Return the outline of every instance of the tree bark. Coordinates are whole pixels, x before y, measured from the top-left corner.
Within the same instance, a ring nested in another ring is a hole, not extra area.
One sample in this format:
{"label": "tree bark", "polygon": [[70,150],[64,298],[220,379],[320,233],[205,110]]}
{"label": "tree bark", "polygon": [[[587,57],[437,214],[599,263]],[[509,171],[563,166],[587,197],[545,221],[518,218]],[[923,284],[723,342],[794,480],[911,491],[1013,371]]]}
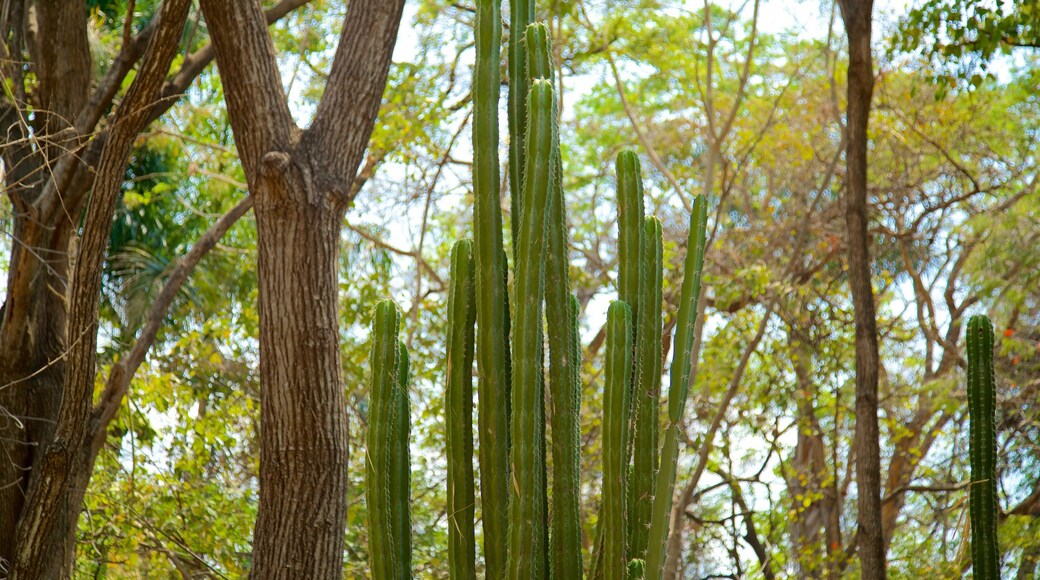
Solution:
{"label": "tree bark", "polygon": [[[116,113],[111,137],[102,156],[91,202],[85,218],[69,295],[69,345],[66,360],[67,369],[53,428],[36,451],[40,456],[34,459],[23,508],[16,529],[18,540],[10,576],[12,580],[62,577],[71,574],[71,556],[74,552],[74,535],[71,531],[80,507],[68,504],[72,483],[83,468],[83,450],[89,445],[88,428],[96,369],[98,308],[101,290],[102,267],[110,238],[111,224],[134,139],[147,123],[146,114],[158,95],[177,49],[191,0],[167,0],[162,6],[159,25],[141,69]],[[50,552],[56,546],[63,546],[60,551]]]}
{"label": "tree bark", "polygon": [[[92,65],[87,40],[88,13],[83,2],[37,1],[33,11],[28,0],[4,2],[2,39],[8,56],[0,65],[12,89],[0,103],[0,124],[8,137],[0,149],[5,166],[3,190],[12,203],[14,240],[7,268],[6,297],[0,315],[0,452],[6,461],[0,461],[0,569],[11,574],[18,553],[23,577],[48,578],[69,575],[73,559],[77,519],[98,451],[105,442],[107,428],[136,369],[150,347],[170,301],[159,301],[151,336],[143,335],[127,358],[113,370],[105,401],[90,410],[94,373],[93,355],[83,355],[84,342],[95,342],[97,295],[90,291],[91,264],[106,252],[111,215],[97,211],[86,222],[80,219],[96,174],[108,180],[94,189],[94,200],[116,196],[126,168],[119,151],[172,105],[214,56],[210,45],[188,56],[174,78],[166,79],[170,64],[160,64],[156,43],[171,53],[179,42],[183,21],[157,41],[158,17],[128,40],[106,75],[90,93]],[[223,233],[248,207],[239,207],[198,242],[178,270],[185,276],[212,246],[208,239]],[[135,96],[129,94],[100,130],[96,126],[115,101],[127,75],[139,63]],[[270,23],[308,0],[283,0],[264,13]],[[78,243],[75,234],[80,226],[93,231],[94,243]],[[188,6],[181,0],[165,2],[159,14]],[[61,496],[61,501],[46,501],[40,482]],[[69,306],[76,285],[86,310]],[[31,91],[23,71],[35,71],[38,81]],[[59,418],[63,403],[75,408]],[[99,166],[103,150],[109,158],[104,169]],[[75,379],[70,359],[79,357]],[[72,317],[79,330],[68,331]],[[150,76],[146,91],[141,79]],[[58,430],[65,439],[54,441]]]}
{"label": "tree bark", "polygon": [[869,246],[868,178],[867,169],[868,127],[874,79],[872,67],[871,38],[873,0],[838,0],[849,44],[846,165],[847,169],[846,198],[847,254],[849,281],[855,313],[855,337],[856,371],[855,405],[856,423],[854,442],[856,452],[857,514],[859,549],[863,578],[870,580],[886,578],[885,552],[881,516],[881,480],[878,414],[878,386],[879,356],[875,307],[871,281]]}
{"label": "tree bark", "polygon": [[339,240],[343,217],[353,198],[353,183],[378,112],[403,8],[403,0],[356,0],[350,4],[325,93],[310,128],[301,131],[293,122],[278,72],[273,45],[258,1],[202,0],[201,5],[213,40],[237,147],[254,200],[258,232],[261,410],[260,504],[254,533],[252,578],[339,578],[342,574],[343,543],[346,526],[348,437],[344,389],[340,377],[337,268]]}

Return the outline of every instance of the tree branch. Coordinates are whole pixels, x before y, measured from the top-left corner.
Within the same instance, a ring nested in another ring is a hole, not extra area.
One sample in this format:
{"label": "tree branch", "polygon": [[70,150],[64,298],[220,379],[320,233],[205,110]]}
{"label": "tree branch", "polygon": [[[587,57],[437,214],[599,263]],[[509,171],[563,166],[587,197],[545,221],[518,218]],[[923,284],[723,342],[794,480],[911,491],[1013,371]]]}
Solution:
{"label": "tree branch", "polygon": [[[386,84],[387,74],[403,11],[404,0],[352,0],[347,12],[325,92],[318,106],[313,123],[307,132],[317,148],[325,153],[335,175],[354,177],[368,143]],[[348,203],[350,190],[348,183],[342,192]]]}
{"label": "tree branch", "polygon": [[179,260],[147,314],[146,321],[136,342],[131,348],[111,369],[104,391],[92,412],[89,432],[91,457],[95,457],[107,438],[107,427],[115,416],[128,389],[132,379],[151,347],[174,299],[203,257],[208,254],[231,227],[252,208],[252,197],[247,196],[224,214],[200,236],[190,250]]}
{"label": "tree branch", "polygon": [[285,152],[292,148],[293,137],[296,130],[281,83],[274,47],[259,0],[246,0],[231,2],[220,0],[202,0],[200,4],[205,17],[221,72],[225,100],[241,163],[251,183],[258,177],[262,157],[274,149]]}

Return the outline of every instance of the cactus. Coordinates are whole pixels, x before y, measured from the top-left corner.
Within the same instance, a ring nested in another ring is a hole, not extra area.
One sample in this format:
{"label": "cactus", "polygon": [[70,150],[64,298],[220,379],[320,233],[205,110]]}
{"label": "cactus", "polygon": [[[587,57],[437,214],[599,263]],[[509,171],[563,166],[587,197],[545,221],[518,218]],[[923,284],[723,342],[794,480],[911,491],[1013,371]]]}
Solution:
{"label": "cactus", "polygon": [[[557,126],[551,153],[553,171],[547,209],[548,213],[545,302],[546,319],[562,323],[548,325],[549,360],[550,373],[549,380],[551,414],[553,478],[552,487],[550,566],[553,578],[581,578],[583,574],[580,519],[579,414],[581,392],[579,378],[580,353],[577,324],[579,306],[575,297],[570,294],[569,270],[565,208],[562,185],[562,164],[558,136],[558,117],[554,102],[553,121]],[[529,81],[552,78],[551,53],[547,26],[542,23],[533,23],[527,27],[525,38]]]}
{"label": "cactus", "polygon": [[411,544],[410,531],[411,527],[410,500],[410,467],[409,452],[410,430],[410,416],[407,386],[409,381],[409,357],[405,344],[398,340],[398,366],[397,381],[392,392],[393,404],[390,424],[392,443],[390,462],[390,502],[391,530],[395,555],[395,578],[411,578]]}
{"label": "cactus", "polygon": [[448,381],[446,390],[445,403],[448,469],[447,482],[449,560],[450,576],[454,579],[476,578],[475,564],[473,438],[472,423],[473,402],[472,391],[472,370],[474,354],[475,297],[474,293],[472,241],[460,240],[454,245],[451,256],[451,275],[448,302],[447,356],[446,372]]}
{"label": "cactus", "polygon": [[640,287],[642,278],[644,225],[643,191],[638,156],[632,150],[623,150],[618,155],[616,161],[617,199],[619,231],[618,244],[618,289],[619,299],[627,303],[632,310],[634,335],[638,326],[640,310]]}
{"label": "cactus", "polygon": [[408,404],[405,386],[408,373],[408,362],[406,350],[397,340],[401,316],[393,301],[385,300],[376,306],[373,324],[373,338],[370,362],[372,371],[370,384],[367,444],[367,491],[371,566],[374,580],[410,577],[410,534],[408,442]]}
{"label": "cactus", "polygon": [[644,578],[644,572],[645,562],[641,559],[633,559],[629,561],[627,576],[628,580],[639,580]]}
{"label": "cactus", "polygon": [[679,430],[689,392],[692,366],[691,352],[697,315],[705,248],[707,215],[705,197],[699,196],[694,203],[687,243],[687,254],[676,323],[668,401],[668,418],[662,446],[660,466],[657,476],[645,567],[652,578],[659,578],[662,572],[677,467]]}
{"label": "cactus", "polygon": [[608,310],[607,323],[606,381],[604,390],[603,449],[603,499],[601,513],[603,520],[604,546],[603,566],[604,578],[608,580],[623,580],[629,562],[626,553],[627,540],[626,519],[627,490],[626,485],[627,476],[629,400],[632,366],[632,330],[633,324],[631,308],[624,302],[619,300],[611,303]]}
{"label": "cactus", "polygon": [[518,247],[517,243],[519,236],[523,211],[525,164],[525,144],[526,126],[528,118],[527,105],[529,86],[527,79],[526,49],[523,42],[526,29],[534,20],[534,0],[511,0],[508,57],[509,92],[508,97],[508,123],[510,139],[509,156],[509,174],[512,242],[515,258]]}
{"label": "cactus", "polygon": [[1000,576],[999,549],[997,537],[997,525],[998,507],[996,487],[995,384],[993,361],[994,336],[991,323],[985,315],[975,315],[969,320],[967,328],[968,378],[967,386],[970,439],[969,443],[971,468],[969,502],[972,562],[975,578],[982,580],[997,580]]}
{"label": "cactus", "polygon": [[645,557],[652,510],[655,478],[658,467],[659,397],[662,372],[662,300],[663,235],[661,222],[655,217],[649,216],[644,219],[643,257],[639,289],[642,311],[638,319],[637,340],[637,360],[633,408],[633,469],[629,488],[630,558],[640,559]]}
{"label": "cactus", "polygon": [[546,563],[547,545],[544,439],[545,435],[542,363],[542,303],[545,285],[545,232],[547,228],[547,206],[552,180],[552,150],[556,128],[553,116],[553,89],[550,82],[540,79],[532,82],[529,97],[529,116],[527,125],[523,215],[516,246],[515,291],[512,342],[513,366],[512,370],[511,449],[512,491],[509,506],[508,578],[537,579],[547,577]]}
{"label": "cactus", "polygon": [[473,87],[474,117],[473,128],[474,172],[474,225],[477,343],[480,455],[481,503],[485,564],[488,579],[505,576],[507,539],[509,484],[509,416],[510,394],[509,313],[506,285],[507,267],[503,246],[503,223],[499,201],[498,110],[500,79],[500,41],[501,31],[500,0],[476,0],[476,57]]}

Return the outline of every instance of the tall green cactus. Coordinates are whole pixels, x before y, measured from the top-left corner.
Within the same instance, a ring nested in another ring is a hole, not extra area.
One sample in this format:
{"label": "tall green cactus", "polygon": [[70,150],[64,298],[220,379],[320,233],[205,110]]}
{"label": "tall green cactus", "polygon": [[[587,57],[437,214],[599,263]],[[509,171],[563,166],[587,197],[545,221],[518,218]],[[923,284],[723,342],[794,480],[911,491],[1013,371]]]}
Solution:
{"label": "tall green cactus", "polygon": [[486,574],[489,579],[505,577],[508,539],[509,463],[510,365],[509,340],[509,312],[506,282],[508,275],[503,243],[503,223],[499,201],[498,112],[500,80],[500,51],[501,29],[500,0],[476,0],[476,57],[473,87],[474,114],[473,129],[474,173],[474,223],[476,286],[478,392],[479,408],[481,507]]}
{"label": "tall green cactus", "polygon": [[447,353],[446,372],[448,381],[445,398],[446,430],[448,466],[447,481],[449,564],[451,578],[460,580],[476,578],[475,563],[473,438],[472,421],[473,406],[472,371],[474,356],[475,292],[472,241],[460,240],[453,247],[451,257],[451,275],[448,302]]}
{"label": "tall green cactus", "polygon": [[642,251],[642,268],[639,288],[642,311],[638,319],[637,340],[637,359],[633,407],[633,467],[629,490],[630,558],[641,559],[645,557],[652,512],[655,480],[658,466],[659,420],[659,399],[662,371],[662,301],[663,235],[661,222],[654,216],[644,218],[644,235]]}
{"label": "tall green cactus", "polygon": [[997,537],[998,504],[996,486],[995,384],[993,361],[994,333],[990,320],[985,315],[977,315],[970,318],[967,328],[968,382],[967,386],[970,436],[969,446],[971,467],[969,502],[972,562],[975,578],[982,580],[997,580],[1000,576],[999,548]]}
{"label": "tall green cactus", "polygon": [[512,370],[511,449],[512,488],[509,505],[508,577],[514,579],[538,579],[547,577],[547,537],[544,441],[545,435],[543,392],[542,303],[544,294],[547,208],[552,179],[552,147],[555,140],[554,97],[552,83],[540,79],[532,82],[528,98],[529,114],[525,144],[527,152],[525,166],[523,216],[521,220],[516,255],[512,349],[514,365]]}
{"label": "tall green cactus", "polygon": [[[570,294],[569,267],[565,207],[562,185],[562,167],[557,126],[551,153],[553,170],[548,202],[545,309],[548,326],[549,362],[549,380],[551,415],[553,478],[550,530],[551,550],[550,566],[552,578],[581,578],[583,574],[580,516],[579,417],[581,389],[579,379],[580,355],[577,324],[579,306],[575,297]],[[551,52],[547,27],[542,22],[528,25],[525,36],[529,80],[552,78]],[[557,124],[558,116],[554,105],[553,122]]]}
{"label": "tall green cactus", "polygon": [[632,330],[633,324],[631,308],[624,302],[619,300],[611,303],[608,310],[605,366],[606,374],[603,404],[604,408],[603,431],[603,499],[601,511],[604,539],[603,573],[606,580],[621,580],[625,579],[628,563],[626,517],[627,489],[626,484],[627,474],[629,405],[632,365]]}
{"label": "tall green cactus", "polygon": [[668,402],[668,419],[661,451],[661,461],[655,485],[655,492],[645,568],[650,578],[659,578],[663,570],[665,550],[674,490],[678,453],[679,430],[690,388],[692,364],[691,355],[698,308],[697,302],[700,290],[705,248],[707,214],[705,197],[699,196],[694,203],[687,242],[687,252],[674,340]]}
{"label": "tall green cactus", "polygon": [[408,373],[407,351],[398,340],[400,317],[396,304],[386,299],[377,305],[373,321],[372,346],[370,361],[372,372],[370,384],[366,472],[371,566],[374,580],[410,578],[410,515],[409,508],[408,407],[406,386]]}
{"label": "tall green cactus", "polygon": [[527,105],[528,91],[526,53],[524,42],[527,27],[534,21],[535,0],[511,0],[508,57],[509,92],[508,97],[508,124],[510,137],[509,156],[509,181],[511,196],[511,232],[515,257],[518,247],[517,242],[519,235],[523,213],[525,162],[525,138],[528,118]]}

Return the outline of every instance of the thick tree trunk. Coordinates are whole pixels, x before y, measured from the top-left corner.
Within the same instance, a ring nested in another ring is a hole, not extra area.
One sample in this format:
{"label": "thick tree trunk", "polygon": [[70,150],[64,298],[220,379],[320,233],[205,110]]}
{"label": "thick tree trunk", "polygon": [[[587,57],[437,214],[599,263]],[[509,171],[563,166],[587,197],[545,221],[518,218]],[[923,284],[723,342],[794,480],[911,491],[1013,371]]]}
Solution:
{"label": "thick tree trunk", "polygon": [[340,379],[337,266],[339,235],[343,213],[331,194],[310,189],[303,176],[311,171],[306,158],[297,160],[281,153],[270,153],[263,158],[261,186],[256,195],[260,332],[261,419],[260,504],[255,534],[253,577],[258,578],[338,578],[342,573],[342,552],[346,519],[348,439],[344,388]]}
{"label": "thick tree trunk", "polygon": [[[73,351],[94,343],[96,323],[67,335],[74,314],[83,322],[83,312],[69,309],[72,285],[85,273],[78,268],[84,260],[75,238],[78,227],[97,230],[99,241],[87,261],[103,260],[111,215],[96,224],[79,219],[95,177],[105,172],[97,164],[114,134],[126,143],[169,108],[213,58],[212,45],[187,56],[177,75],[166,81],[169,63],[157,63],[154,45],[162,45],[169,56],[178,43],[187,3],[165,1],[161,12],[180,11],[157,42],[158,17],[129,40],[93,93],[89,93],[92,67],[87,32],[88,16],[85,3],[60,0],[4,2],[2,38],[9,58],[1,63],[5,79],[12,81],[11,92],[0,103],[0,124],[8,138],[0,149],[4,164],[4,190],[15,211],[5,299],[0,315],[0,452],[6,461],[0,461],[0,570],[10,573],[18,553],[36,562],[20,569],[22,577],[53,578],[71,574],[77,520],[95,460],[132,377],[150,347],[171,301],[162,298],[154,305],[149,326],[130,353],[112,370],[101,403],[89,409],[94,377],[93,355],[86,358],[74,390],[78,411],[60,419]],[[249,205],[240,204],[200,239],[167,284],[171,298],[192,268]],[[137,80],[149,76],[147,95],[133,104],[131,94],[124,95],[124,106],[96,133],[96,125],[111,107],[127,75],[139,61]],[[53,482],[55,472],[60,472],[59,500],[38,502],[34,508],[28,500],[40,482]],[[110,194],[93,193],[95,198],[117,195],[126,165],[117,159],[108,165]],[[282,17],[308,0],[283,0],[264,13],[268,24]],[[72,419],[74,438],[54,448],[55,431]],[[85,292],[88,310],[96,310],[97,292]],[[35,89],[27,90],[26,69],[37,76]],[[160,89],[164,99],[156,104],[154,94]]]}
{"label": "thick tree trunk", "polygon": [[236,144],[254,198],[258,229],[261,409],[260,506],[254,533],[252,578],[329,579],[341,577],[346,520],[348,438],[344,391],[340,378],[337,265],[339,237],[344,212],[352,200],[353,184],[378,111],[403,9],[403,0],[356,0],[350,4],[325,93],[310,128],[302,132],[292,120],[279,76],[273,47],[258,0],[235,2],[203,0],[201,4],[213,40]]}
{"label": "thick tree trunk", "polygon": [[839,0],[849,44],[846,163],[847,167],[846,192],[847,254],[849,278],[855,313],[856,393],[855,402],[856,424],[854,443],[857,457],[857,515],[859,534],[859,551],[863,578],[870,580],[886,578],[885,554],[881,513],[881,476],[878,416],[878,383],[879,357],[875,307],[871,283],[868,224],[867,173],[868,125],[874,79],[872,67],[871,40],[872,0]]}

